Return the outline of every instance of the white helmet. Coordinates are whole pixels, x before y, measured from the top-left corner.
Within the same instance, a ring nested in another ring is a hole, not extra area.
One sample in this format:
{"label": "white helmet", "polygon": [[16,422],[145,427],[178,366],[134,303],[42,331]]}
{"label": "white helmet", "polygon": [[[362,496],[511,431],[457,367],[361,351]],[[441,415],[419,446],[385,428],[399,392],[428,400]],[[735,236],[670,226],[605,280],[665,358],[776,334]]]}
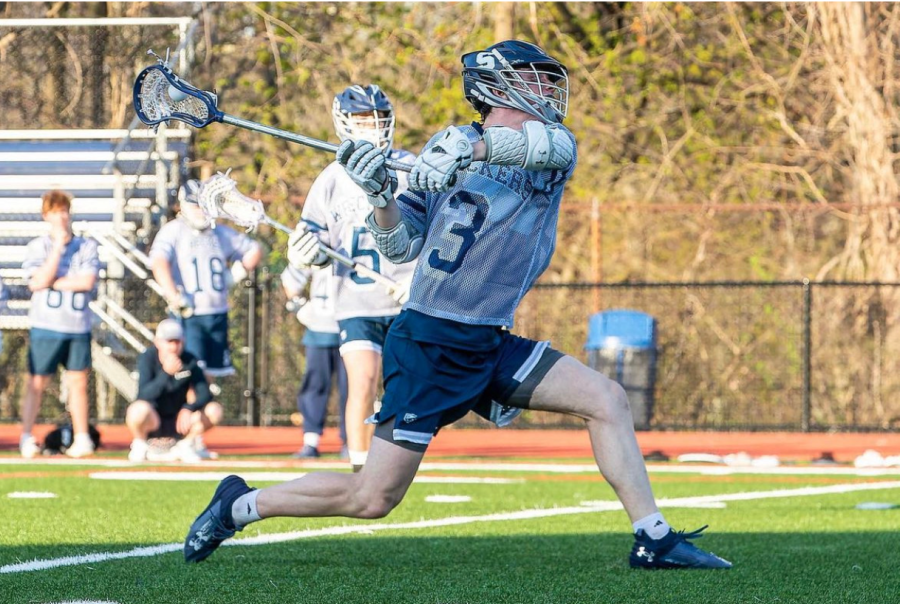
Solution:
{"label": "white helmet", "polygon": [[379,148],[386,151],[392,148],[395,123],[395,119],[392,105],[387,97],[376,84],[364,86],[352,85],[336,96],[333,102],[332,112],[336,133],[342,142],[349,139],[367,141]]}

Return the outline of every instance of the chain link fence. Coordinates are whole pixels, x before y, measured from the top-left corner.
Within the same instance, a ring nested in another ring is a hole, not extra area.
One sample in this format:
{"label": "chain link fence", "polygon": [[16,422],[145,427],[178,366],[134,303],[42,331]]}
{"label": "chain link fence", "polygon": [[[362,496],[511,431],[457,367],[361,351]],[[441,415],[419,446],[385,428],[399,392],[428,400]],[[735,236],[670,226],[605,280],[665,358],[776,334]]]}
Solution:
{"label": "chain link fence", "polygon": [[[651,427],[655,429],[842,430],[890,430],[900,423],[900,374],[893,365],[900,356],[900,283],[731,283],[540,284],[526,296],[518,312],[514,332],[529,338],[552,341],[554,347],[584,362],[589,316],[603,309],[634,309],[656,318],[659,351]],[[277,277],[262,270],[256,283],[245,282],[232,290],[230,332],[236,375],[219,381],[228,424],[284,425],[290,422],[305,366],[301,324],[285,308],[286,299]],[[27,332],[6,331],[0,362],[0,420],[17,421],[27,364]],[[152,327],[165,315],[161,299],[137,282],[119,282],[125,305],[140,321]],[[517,422],[518,427],[577,427],[581,421],[553,414],[526,411]],[[137,353],[119,345],[101,325],[94,337],[124,365],[133,368]],[[41,418],[52,422],[62,413],[56,386],[45,398]],[[106,421],[121,421],[128,402],[118,395],[106,408]],[[105,395],[96,377],[92,381],[92,397]],[[485,425],[474,417],[462,423],[472,426]],[[336,422],[336,400],[332,400],[332,421]]]}

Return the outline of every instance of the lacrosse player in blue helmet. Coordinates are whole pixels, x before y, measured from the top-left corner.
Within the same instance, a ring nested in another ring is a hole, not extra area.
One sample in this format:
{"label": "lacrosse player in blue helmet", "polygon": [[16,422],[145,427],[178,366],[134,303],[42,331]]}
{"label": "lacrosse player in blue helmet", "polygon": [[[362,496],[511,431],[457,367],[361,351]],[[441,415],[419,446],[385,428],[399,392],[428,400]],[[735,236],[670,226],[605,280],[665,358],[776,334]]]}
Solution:
{"label": "lacrosse player in blue helmet", "polygon": [[[365,191],[350,178],[339,163],[333,162],[316,178],[306,197],[301,220],[289,241],[288,260],[297,271],[327,265],[331,262],[319,249],[319,241],[398,283],[396,287],[388,288],[340,264],[334,264],[334,315],[339,324],[340,353],[347,371],[348,391],[345,414],[349,461],[356,471],[364,465],[370,444],[374,427],[364,421],[373,414],[380,379],[382,346],[390,324],[399,313],[406,298],[414,267],[408,264],[394,265],[379,250],[365,223],[366,216],[371,211]],[[332,105],[332,115],[336,133],[341,140],[363,140],[396,160],[411,164],[415,158],[411,153],[392,148],[395,129],[395,114],[390,100],[377,85],[352,85],[335,96]],[[398,191],[406,190],[406,173],[397,181]]]}
{"label": "lacrosse player in blue helmet", "polygon": [[510,334],[517,305],[550,262],[555,244],[559,207],[564,187],[576,167],[576,142],[571,132],[562,125],[569,104],[567,67],[533,44],[511,40],[462,56],[464,96],[481,115],[480,123],[450,127],[432,137],[416,160],[409,179],[410,189],[397,196],[392,185],[393,173],[384,167],[385,153],[367,141],[346,141],[336,154],[350,177],[364,190],[373,209],[366,222],[384,256],[398,263],[415,263],[410,299],[389,330],[384,347],[385,392],[367,465],[358,476],[318,473],[257,491],[234,475],[223,480],[206,511],[194,522],[185,544],[186,560],[199,561],[211,554],[221,541],[255,520],[277,516],[307,517],[340,515],[358,518],[383,518],[402,500],[436,431],[488,399],[515,407],[568,414],[585,419],[599,469],[616,492],[632,522],[635,538],[630,565],[643,568],[729,568],[731,563],[695,547],[689,539],[699,535],[672,531],[655,503],[624,390],[619,385],[549,345]]}

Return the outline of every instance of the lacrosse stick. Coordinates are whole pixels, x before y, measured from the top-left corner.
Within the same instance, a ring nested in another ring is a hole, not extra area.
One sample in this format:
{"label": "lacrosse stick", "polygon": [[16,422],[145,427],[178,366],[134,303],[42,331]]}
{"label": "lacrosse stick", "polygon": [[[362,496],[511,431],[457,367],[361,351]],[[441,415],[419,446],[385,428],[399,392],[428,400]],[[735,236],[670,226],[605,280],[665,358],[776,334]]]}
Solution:
{"label": "lacrosse stick", "polygon": [[[198,205],[210,219],[222,218],[247,228],[248,232],[254,230],[262,222],[288,234],[292,234],[294,230],[274,220],[267,216],[260,200],[250,198],[237,191],[237,183],[226,174],[219,173],[203,182],[198,195]],[[356,271],[360,276],[369,278],[392,290],[397,286],[396,282],[320,243],[318,248],[333,260]]]}
{"label": "lacrosse stick", "polygon": [[[219,122],[270,135],[319,150],[334,153],[338,150],[338,145],[268,126],[227,114],[217,109],[218,98],[216,94],[201,90],[178,77],[168,65],[168,53],[165,61],[149,49],[148,54],[156,56],[158,64],[147,67],[137,76],[133,91],[133,102],[137,116],[145,124],[152,126],[171,120],[180,121],[196,128],[203,128],[213,122]],[[394,160],[386,159],[385,166],[396,171],[410,172],[413,166]]]}

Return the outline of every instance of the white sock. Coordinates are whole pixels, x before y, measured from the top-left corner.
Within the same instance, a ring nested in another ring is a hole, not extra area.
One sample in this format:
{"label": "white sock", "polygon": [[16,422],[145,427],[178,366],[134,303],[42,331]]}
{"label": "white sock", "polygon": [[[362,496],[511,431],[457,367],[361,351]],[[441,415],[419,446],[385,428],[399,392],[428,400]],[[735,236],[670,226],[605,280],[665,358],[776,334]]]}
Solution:
{"label": "white sock", "polygon": [[257,498],[260,492],[259,490],[254,490],[239,497],[234,503],[232,507],[232,514],[234,522],[237,528],[240,529],[253,522],[261,520],[257,507]]}
{"label": "white sock", "polygon": [[305,432],[303,435],[303,442],[304,446],[309,446],[318,449],[319,444],[320,440],[320,435],[314,432]]}
{"label": "white sock", "polygon": [[27,433],[23,432],[20,437],[20,446],[26,442],[27,441],[33,439],[33,435],[29,432]]}
{"label": "white sock", "polygon": [[365,465],[367,459],[368,451],[361,451],[349,450],[349,460],[352,465],[357,466],[361,466]]}
{"label": "white sock", "polygon": [[657,512],[632,523],[635,534],[638,530],[643,530],[650,538],[655,540],[660,539],[666,535],[671,529],[661,513]]}

